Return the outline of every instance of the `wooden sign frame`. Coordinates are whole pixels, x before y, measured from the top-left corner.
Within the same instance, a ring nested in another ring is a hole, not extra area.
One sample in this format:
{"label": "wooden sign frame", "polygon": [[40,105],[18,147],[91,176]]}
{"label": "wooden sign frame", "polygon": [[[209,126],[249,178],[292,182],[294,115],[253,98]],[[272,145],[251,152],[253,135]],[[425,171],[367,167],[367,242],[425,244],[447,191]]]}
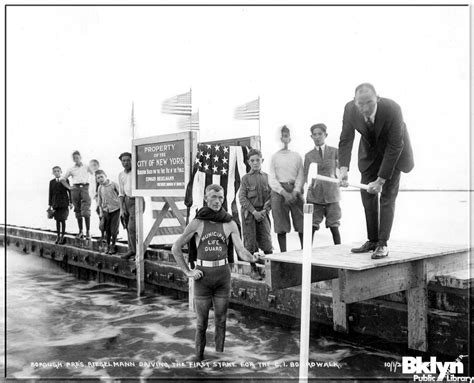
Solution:
{"label": "wooden sign frame", "polygon": [[[173,134],[169,134],[136,139],[132,140],[132,196],[137,197],[184,197],[186,192],[186,187],[190,179],[192,170],[192,162],[195,156],[195,148],[197,144],[196,133],[192,131],[186,131]],[[169,142],[179,141],[184,140],[184,185],[182,188],[172,189],[137,189],[137,147],[148,144],[163,144]]]}
{"label": "wooden sign frame", "polygon": [[[135,197],[161,197],[165,203],[162,209],[157,216],[147,236],[144,232],[143,221],[144,202],[143,198],[136,198],[135,210],[136,214],[136,225],[137,237],[136,250],[137,296],[143,295],[145,291],[145,267],[144,256],[147,248],[153,238],[158,233],[160,226],[168,211],[171,210],[183,229],[186,225],[186,217],[182,216],[180,211],[175,202],[176,197],[185,198],[186,189],[192,173],[193,161],[196,156],[197,144],[197,134],[193,131],[186,131],[177,133],[137,139],[132,140],[132,195]],[[182,189],[137,189],[136,181],[137,179],[137,146],[149,144],[157,144],[176,141],[184,140],[184,185]]]}

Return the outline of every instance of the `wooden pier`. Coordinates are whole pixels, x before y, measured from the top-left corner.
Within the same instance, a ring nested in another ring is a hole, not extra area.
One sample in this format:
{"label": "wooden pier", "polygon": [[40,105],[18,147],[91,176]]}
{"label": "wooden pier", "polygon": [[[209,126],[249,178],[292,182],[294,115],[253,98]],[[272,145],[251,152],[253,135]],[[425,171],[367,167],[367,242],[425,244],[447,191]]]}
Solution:
{"label": "wooden pier", "polygon": [[[345,339],[379,345],[383,348],[396,345],[405,349],[408,338],[409,324],[407,307],[412,297],[396,285],[395,276],[401,273],[402,264],[419,264],[428,251],[428,258],[446,257],[446,261],[457,254],[462,264],[467,258],[467,248],[453,246],[437,247],[433,245],[414,247],[407,243],[414,257],[410,263],[396,260],[397,251],[406,253],[402,245],[391,242],[389,258],[382,260],[386,266],[395,265],[391,282],[383,283],[388,274],[383,274],[378,281],[380,287],[375,288],[373,283],[361,283],[352,277],[358,273],[360,279],[366,278],[370,270],[382,266],[381,261],[370,260],[370,254],[351,254],[348,246],[329,247],[327,255],[333,263],[322,266],[316,261],[323,248],[314,248],[315,262],[312,272],[313,280],[327,280],[312,284],[310,317],[313,333],[319,332],[333,336],[339,333],[332,331],[334,323],[345,325],[340,336]],[[468,268],[447,272],[455,268],[449,262],[435,273],[425,262],[421,262],[426,272],[425,285],[421,288],[427,299],[424,303],[428,323],[422,333],[427,332],[426,342],[430,355],[444,355],[455,357],[468,354],[469,328],[474,324],[469,314],[470,307],[474,307],[474,274]],[[66,235],[66,245],[54,245],[55,232],[16,226],[0,226],[0,241],[20,252],[16,256],[37,256],[48,259],[79,278],[104,283],[110,282],[122,284],[127,288],[136,289],[136,263],[120,259],[119,255],[127,251],[126,244],[118,244],[118,255],[109,255],[98,252],[98,241],[92,240],[89,248],[80,248],[80,242],[71,235]],[[274,254],[265,266],[267,270],[267,281],[257,281],[249,278],[250,266],[245,262],[238,262],[232,265],[231,305],[245,311],[254,312],[274,320],[278,318],[288,324],[296,325],[301,309],[301,270],[298,252]],[[146,294],[166,294],[182,298],[188,297],[188,280],[176,263],[168,248],[147,248],[144,259]],[[341,279],[336,256],[330,256],[330,251],[336,251],[345,263],[352,258],[361,258],[362,270],[341,268]],[[408,277],[398,278],[398,284],[411,277],[410,289],[416,284],[411,276],[417,272],[419,266],[412,265]],[[362,289],[364,300],[351,303],[356,289]],[[343,292],[337,290],[337,283],[343,287]],[[366,298],[374,293],[377,298]]]}
{"label": "wooden pier", "polygon": [[[332,280],[332,288],[333,327],[336,331],[345,332],[349,330],[347,305],[390,294],[406,291],[408,320],[408,348],[424,351],[428,351],[428,282],[434,277],[470,269],[469,247],[442,244],[397,242],[393,241],[390,245],[389,257],[377,260],[371,259],[371,253],[355,254],[349,250],[357,244],[314,248],[311,259],[312,271],[312,282]],[[301,285],[302,251],[294,251],[266,256],[266,282],[272,290],[288,288],[292,286]]]}

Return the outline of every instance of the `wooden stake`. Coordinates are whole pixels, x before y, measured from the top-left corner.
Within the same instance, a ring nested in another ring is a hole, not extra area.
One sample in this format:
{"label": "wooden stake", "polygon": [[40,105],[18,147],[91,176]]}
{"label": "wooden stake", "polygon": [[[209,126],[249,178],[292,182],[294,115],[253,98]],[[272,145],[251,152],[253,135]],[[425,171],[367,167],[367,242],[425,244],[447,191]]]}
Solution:
{"label": "wooden stake", "polygon": [[188,279],[188,292],[189,296],[188,297],[189,311],[193,312],[194,310],[194,279]]}
{"label": "wooden stake", "polygon": [[137,197],[135,206],[136,222],[136,267],[137,295],[140,296],[144,295],[145,289],[145,277],[144,256],[145,250],[143,236],[144,238],[143,225],[143,197]]}
{"label": "wooden stake", "polygon": [[311,284],[311,267],[312,245],[312,232],[313,210],[313,204],[304,204],[303,210],[304,214],[303,250],[302,275],[302,283],[301,292],[302,296],[301,301],[301,318],[300,341],[299,383],[308,382],[309,339],[310,325]]}

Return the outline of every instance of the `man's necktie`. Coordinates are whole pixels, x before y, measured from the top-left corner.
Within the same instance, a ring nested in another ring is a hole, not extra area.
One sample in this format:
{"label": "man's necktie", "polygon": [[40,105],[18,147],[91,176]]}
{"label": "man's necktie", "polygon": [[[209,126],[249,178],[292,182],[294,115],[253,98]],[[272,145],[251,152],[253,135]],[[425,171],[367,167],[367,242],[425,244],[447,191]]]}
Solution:
{"label": "man's necktie", "polygon": [[320,158],[323,159],[323,155],[321,146],[319,146],[318,149]]}
{"label": "man's necktie", "polygon": [[374,124],[370,118],[367,118],[366,123],[366,125],[368,129],[369,140],[371,144],[371,145],[375,145],[375,141],[376,141]]}
{"label": "man's necktie", "polygon": [[369,130],[373,131],[374,125],[374,124],[370,118],[369,117],[366,121],[366,124],[369,129]]}

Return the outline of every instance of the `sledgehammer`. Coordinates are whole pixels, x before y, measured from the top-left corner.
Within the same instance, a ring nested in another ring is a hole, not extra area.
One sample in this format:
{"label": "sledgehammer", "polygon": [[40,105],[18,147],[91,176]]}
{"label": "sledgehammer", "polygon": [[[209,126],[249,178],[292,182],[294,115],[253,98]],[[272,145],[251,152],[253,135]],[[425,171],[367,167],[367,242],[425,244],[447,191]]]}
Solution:
{"label": "sledgehammer", "polygon": [[[340,183],[339,179],[321,175],[320,176],[317,172],[317,164],[315,163],[311,163],[308,171],[308,175],[307,179],[309,185],[309,183],[311,179],[316,179],[321,181],[334,183],[338,184]],[[361,189],[368,190],[368,185],[359,183],[349,183],[349,186],[354,187]]]}

